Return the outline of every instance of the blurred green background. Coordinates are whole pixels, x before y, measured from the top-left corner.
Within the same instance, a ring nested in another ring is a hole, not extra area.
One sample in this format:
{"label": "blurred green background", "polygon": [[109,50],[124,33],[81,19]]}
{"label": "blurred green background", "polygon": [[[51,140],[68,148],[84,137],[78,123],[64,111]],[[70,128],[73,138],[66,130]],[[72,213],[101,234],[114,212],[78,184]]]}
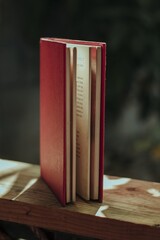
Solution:
{"label": "blurred green background", "polygon": [[156,0],[138,0],[130,1],[124,0],[120,1],[116,0],[89,0],[85,1],[81,0],[27,0],[0,0],[0,157],[5,158],[28,162],[39,163],[39,37],[57,37],[87,40],[103,41],[107,43],[107,74],[106,97],[106,130],[105,153],[105,173],[114,175],[131,177],[156,181],[160,181],[160,1]]}

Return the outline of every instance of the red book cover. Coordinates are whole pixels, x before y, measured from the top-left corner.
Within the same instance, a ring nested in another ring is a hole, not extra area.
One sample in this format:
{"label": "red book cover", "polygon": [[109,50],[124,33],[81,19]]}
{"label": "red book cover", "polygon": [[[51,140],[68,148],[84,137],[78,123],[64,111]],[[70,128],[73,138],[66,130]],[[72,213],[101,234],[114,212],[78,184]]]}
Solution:
{"label": "red book cover", "polygon": [[54,43],[48,40],[41,39],[40,42],[40,155],[41,175],[53,191],[61,203],[65,206],[66,190],[66,177],[65,154],[65,100],[65,74],[66,49],[65,44],[59,43]]}
{"label": "red book cover", "polygon": [[99,170],[99,201],[102,202],[103,198],[103,183],[104,161],[104,145],[105,123],[105,89],[106,67],[106,44],[99,42],[93,42],[74,40],[51,38],[42,38],[40,41],[40,154],[41,176],[46,182],[55,194],[64,207],[66,203],[66,129],[66,89],[65,83],[66,75],[66,43],[95,46],[100,46],[102,50],[102,57],[101,61],[102,65],[101,70],[101,98],[100,121],[100,147]]}

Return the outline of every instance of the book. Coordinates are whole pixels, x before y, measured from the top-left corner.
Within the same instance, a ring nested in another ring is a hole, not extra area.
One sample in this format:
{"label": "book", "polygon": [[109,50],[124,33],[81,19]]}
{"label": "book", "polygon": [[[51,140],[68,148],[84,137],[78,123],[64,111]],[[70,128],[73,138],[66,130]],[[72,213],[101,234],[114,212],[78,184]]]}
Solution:
{"label": "book", "polygon": [[106,44],[102,42],[95,42],[54,38],[41,38],[40,41],[40,154],[41,176],[52,190],[64,207],[67,203],[76,201],[76,194],[86,200],[97,200],[101,202],[103,198],[104,140],[104,136],[105,130],[104,126],[105,122],[105,88],[106,66]]}

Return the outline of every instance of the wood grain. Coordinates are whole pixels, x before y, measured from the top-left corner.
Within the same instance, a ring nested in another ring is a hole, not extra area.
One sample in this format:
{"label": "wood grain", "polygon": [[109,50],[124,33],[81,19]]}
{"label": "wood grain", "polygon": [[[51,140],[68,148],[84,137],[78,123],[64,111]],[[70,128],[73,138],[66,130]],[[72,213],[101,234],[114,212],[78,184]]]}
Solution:
{"label": "wood grain", "polygon": [[0,160],[0,220],[10,221],[58,231],[75,234],[83,236],[93,237],[98,239],[117,240],[121,239],[126,240],[139,240],[160,239],[160,183],[155,183],[129,179],[125,178],[111,177],[104,176],[104,200],[102,204],[95,202],[87,202],[77,197],[76,203],[67,205],[67,207],[62,207],[48,187],[40,177],[39,166],[29,164],[3,160]]}

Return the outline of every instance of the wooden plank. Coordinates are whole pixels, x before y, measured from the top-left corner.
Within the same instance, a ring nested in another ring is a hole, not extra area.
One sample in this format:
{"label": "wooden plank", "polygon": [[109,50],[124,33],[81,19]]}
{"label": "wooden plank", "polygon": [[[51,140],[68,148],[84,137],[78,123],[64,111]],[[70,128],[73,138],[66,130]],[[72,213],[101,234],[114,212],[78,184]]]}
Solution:
{"label": "wooden plank", "polygon": [[48,229],[85,236],[92,237],[100,239],[117,240],[121,239],[126,240],[139,240],[160,239],[160,183],[155,183],[129,179],[125,178],[110,177],[104,176],[104,200],[102,204],[95,202],[87,202],[77,197],[77,200],[75,204],[70,204],[65,208],[61,206],[54,196],[54,195],[39,176],[40,176],[39,166],[34,165],[3,160],[0,160],[0,220],[11,221]]}

